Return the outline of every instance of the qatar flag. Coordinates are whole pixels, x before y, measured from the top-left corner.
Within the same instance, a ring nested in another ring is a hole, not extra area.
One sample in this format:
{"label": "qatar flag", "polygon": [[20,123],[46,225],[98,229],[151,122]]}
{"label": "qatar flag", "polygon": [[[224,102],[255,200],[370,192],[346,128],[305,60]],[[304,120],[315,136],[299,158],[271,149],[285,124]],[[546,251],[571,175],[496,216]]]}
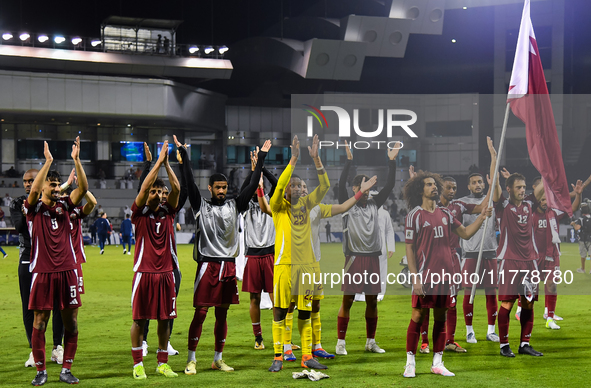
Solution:
{"label": "qatar flag", "polygon": [[514,114],[526,124],[526,137],[530,159],[543,178],[548,207],[561,210],[572,216],[572,209],[563,161],[554,118],[538,47],[530,16],[530,0],[525,0],[516,51],[508,94],[508,102]]}

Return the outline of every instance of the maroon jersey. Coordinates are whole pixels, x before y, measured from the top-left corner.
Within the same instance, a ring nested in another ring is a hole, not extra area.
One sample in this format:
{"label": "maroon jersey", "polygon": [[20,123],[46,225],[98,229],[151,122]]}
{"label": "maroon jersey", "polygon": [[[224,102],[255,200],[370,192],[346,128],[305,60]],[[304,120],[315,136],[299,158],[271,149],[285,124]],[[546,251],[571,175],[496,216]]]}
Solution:
{"label": "maroon jersey", "polygon": [[565,213],[557,209],[552,209],[548,208],[544,213],[534,212],[534,240],[538,253],[538,257],[542,259],[546,257],[556,258],[560,256],[560,247],[559,243],[553,243],[553,231],[558,236],[558,222],[567,215]]}
{"label": "maroon jersey", "polygon": [[29,233],[31,237],[31,259],[29,271],[33,273],[50,273],[71,270],[77,268],[77,260],[71,237],[70,212],[74,206],[69,197],[58,199],[53,207],[46,205],[40,200],[34,205],[30,205],[26,199],[24,205],[26,217]]}
{"label": "maroon jersey", "polygon": [[[448,204],[447,208],[451,213],[453,217],[461,223],[463,220],[463,214],[471,214],[476,206],[476,204],[467,204],[461,201],[457,200],[453,200]],[[452,233],[450,237],[450,247],[455,250],[456,248],[460,248],[460,239],[457,235]],[[443,207],[442,203],[438,205]]]}
{"label": "maroon jersey", "polygon": [[418,273],[423,274],[423,279],[429,279],[429,273],[452,273],[453,267],[450,246],[450,239],[453,232],[452,231],[462,225],[451,213],[447,208],[441,207],[436,207],[434,212],[432,213],[417,205],[406,217],[405,238],[405,243],[415,245],[415,256],[417,265]]}
{"label": "maroon jersey", "polygon": [[131,209],[132,211],[131,221],[135,225],[136,241],[133,272],[146,272],[150,273],[169,272],[176,268],[174,240],[174,229],[173,225],[176,212],[174,208],[167,202],[160,205],[154,212],[146,205],[138,207],[134,201]]}
{"label": "maroon jersey", "polygon": [[533,194],[526,197],[520,206],[514,206],[502,194],[498,202],[495,202],[495,212],[499,226],[500,234],[500,241],[497,250],[497,256],[499,260],[506,259],[524,261],[528,261],[537,259],[538,253],[534,243],[534,235],[533,231],[534,227],[534,210],[537,206],[538,202]]}
{"label": "maroon jersey", "polygon": [[74,208],[70,214],[71,231],[72,241],[74,249],[78,263],[86,263],[86,259],[83,240],[81,220],[87,217],[87,216],[83,211],[84,206],[79,206]]}

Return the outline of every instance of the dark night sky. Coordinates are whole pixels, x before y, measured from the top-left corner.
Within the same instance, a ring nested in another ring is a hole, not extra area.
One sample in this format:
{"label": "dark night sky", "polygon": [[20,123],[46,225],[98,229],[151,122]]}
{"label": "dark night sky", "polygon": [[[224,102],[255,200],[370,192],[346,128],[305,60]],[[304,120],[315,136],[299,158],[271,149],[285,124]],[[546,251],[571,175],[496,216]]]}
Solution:
{"label": "dark night sky", "polygon": [[[288,72],[277,69],[236,68],[230,81],[212,81],[203,86],[226,93],[232,97],[248,97],[264,84],[270,84],[281,94],[324,91],[386,93],[446,93],[469,92],[492,93],[493,69],[493,37],[494,13],[492,7],[479,7],[470,9],[446,11],[443,35],[411,35],[405,57],[401,59],[389,58],[366,58],[361,82],[325,81],[304,80]],[[303,15],[339,18],[352,13],[369,15],[372,11],[371,1],[335,0],[318,1],[306,0],[283,0],[283,9],[279,0],[179,0],[157,1],[88,0],[82,1],[0,0],[0,31],[77,35],[97,38],[100,34],[100,22],[110,15],[185,20],[178,31],[177,42],[192,44],[226,44],[230,46],[234,42],[250,37],[259,36],[281,21],[281,16],[292,17]],[[566,0],[565,93],[591,93],[591,77],[587,76],[591,63],[591,0]],[[363,4],[364,10],[356,9],[356,4]],[[459,43],[451,44],[451,38],[456,38]]]}

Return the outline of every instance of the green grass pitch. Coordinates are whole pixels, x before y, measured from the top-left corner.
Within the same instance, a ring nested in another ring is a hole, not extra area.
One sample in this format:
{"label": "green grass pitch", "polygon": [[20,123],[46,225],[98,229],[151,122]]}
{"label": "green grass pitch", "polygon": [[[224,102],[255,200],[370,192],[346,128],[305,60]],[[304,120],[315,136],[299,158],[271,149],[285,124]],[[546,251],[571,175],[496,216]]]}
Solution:
{"label": "green grass pitch", "polygon": [[[230,308],[228,316],[228,336],[224,353],[224,360],[236,370],[232,374],[210,370],[213,353],[213,310],[204,323],[203,334],[196,354],[198,371],[196,376],[185,376],[187,332],[194,310],[192,306],[193,284],[196,264],[192,259],[192,245],[183,245],[178,247],[183,278],[177,305],[178,314],[171,341],[181,355],[169,357],[169,363],[180,376],[174,380],[156,375],[156,326],[152,325],[148,341],[150,345],[148,356],[143,360],[149,379],[142,381],[133,381],[129,331],[131,323],[130,301],[133,257],[123,254],[120,247],[107,246],[103,256],[95,246],[86,246],[88,262],[84,267],[86,294],[82,296],[83,306],[79,312],[79,344],[72,373],[80,379],[81,386],[92,387],[172,386],[177,387],[212,386],[236,387],[255,386],[308,386],[312,384],[323,387],[372,386],[431,387],[435,385],[442,387],[536,387],[585,386],[589,383],[591,359],[590,303],[591,275],[574,273],[574,283],[569,286],[560,285],[557,312],[564,317],[561,330],[553,331],[546,329],[542,318],[543,302],[537,303],[532,343],[537,350],[544,352],[544,357],[538,358],[517,355],[513,360],[500,357],[498,345],[485,341],[486,326],[484,297],[477,296],[474,323],[478,344],[466,344],[463,318],[459,313],[456,337],[458,342],[469,351],[465,354],[444,354],[445,365],[457,376],[453,378],[431,375],[429,368],[433,355],[417,354],[417,378],[405,379],[402,374],[406,359],[405,340],[411,309],[409,295],[387,296],[379,305],[379,319],[376,339],[386,354],[364,353],[365,336],[364,305],[357,302],[353,307],[347,338],[348,355],[326,361],[330,378],[316,383],[306,380],[292,380],[291,372],[302,370],[299,363],[301,353],[297,350],[298,363],[285,363],[283,372],[272,374],[266,371],[273,359],[271,324],[272,311],[264,310],[261,318],[266,349],[258,352],[253,349],[254,342],[248,310],[248,294],[240,293],[241,304]],[[0,339],[2,344],[0,368],[0,387],[21,387],[29,385],[35,374],[35,369],[23,367],[29,353],[22,320],[17,273],[18,249],[7,246],[8,258],[0,261],[0,296]],[[333,352],[336,342],[336,319],[341,298],[337,295],[329,295],[321,302],[322,342],[326,351]],[[327,267],[341,270],[343,260],[341,244],[323,244],[323,262]],[[573,244],[563,244],[562,269],[575,271],[579,267],[578,247]],[[48,362],[48,386],[59,386],[58,376],[61,366]],[[510,338],[513,350],[517,351],[520,324],[512,317],[510,329]],[[397,252],[391,261],[389,271],[398,273],[401,268],[398,264],[405,244],[397,243]],[[51,327],[46,333],[48,354],[51,350]],[[295,329],[294,342],[299,344],[299,335]]]}

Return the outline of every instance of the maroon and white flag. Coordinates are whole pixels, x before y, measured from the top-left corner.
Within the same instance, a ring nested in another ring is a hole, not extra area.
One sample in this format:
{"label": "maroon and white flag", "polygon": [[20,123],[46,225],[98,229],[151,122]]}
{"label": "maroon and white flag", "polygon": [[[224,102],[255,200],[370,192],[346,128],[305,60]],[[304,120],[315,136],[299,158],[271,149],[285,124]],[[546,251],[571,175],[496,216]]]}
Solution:
{"label": "maroon and white flag", "polygon": [[508,101],[514,114],[526,124],[526,137],[530,159],[543,178],[548,207],[558,209],[566,212],[572,217],[572,209],[563,161],[554,118],[538,47],[530,16],[530,0],[525,0],[516,51],[508,94]]}

